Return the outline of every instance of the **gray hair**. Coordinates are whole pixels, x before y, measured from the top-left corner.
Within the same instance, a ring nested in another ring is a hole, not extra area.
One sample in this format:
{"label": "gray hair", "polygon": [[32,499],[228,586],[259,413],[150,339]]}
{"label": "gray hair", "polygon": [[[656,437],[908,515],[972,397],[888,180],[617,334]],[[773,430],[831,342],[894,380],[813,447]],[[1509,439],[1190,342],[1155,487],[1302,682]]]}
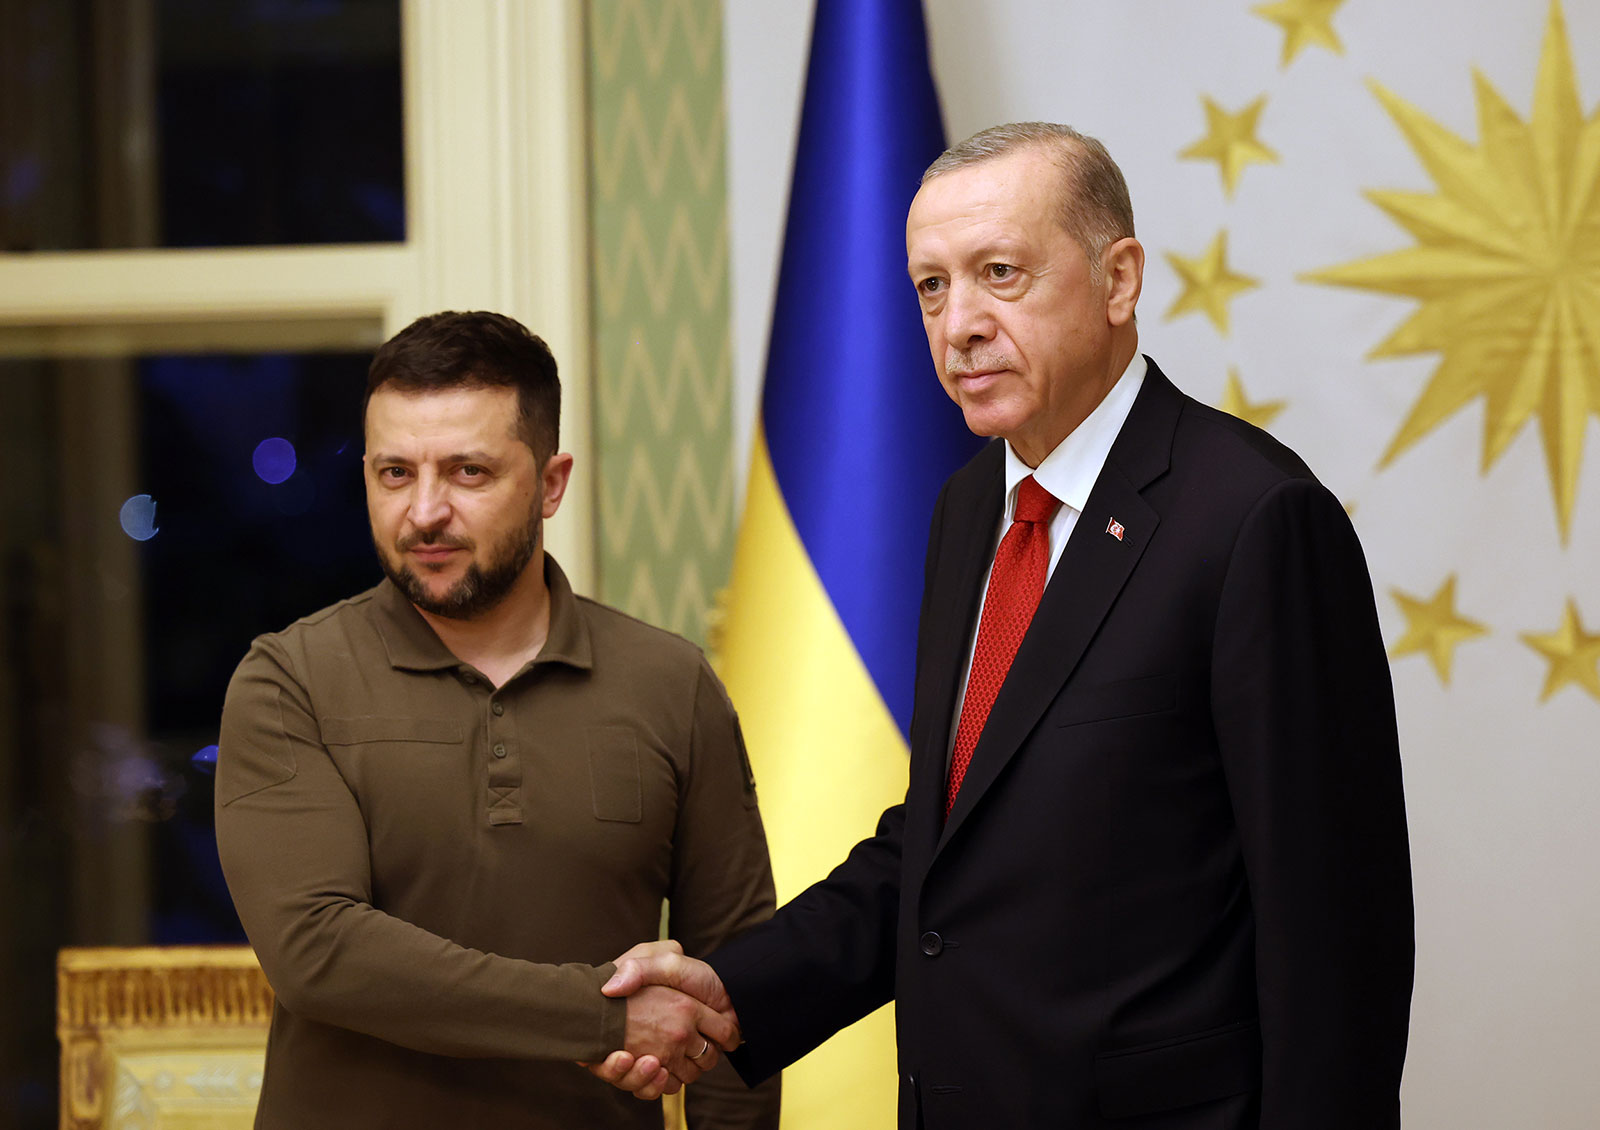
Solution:
{"label": "gray hair", "polygon": [[1046,147],[1061,172],[1058,219],[1063,229],[1085,250],[1094,280],[1100,280],[1100,255],[1111,242],[1135,235],[1131,198],[1122,172],[1101,142],[1063,124],[1034,121],[999,125],[985,129],[950,147],[924,171],[921,184],[947,173],[981,164],[1029,146]]}

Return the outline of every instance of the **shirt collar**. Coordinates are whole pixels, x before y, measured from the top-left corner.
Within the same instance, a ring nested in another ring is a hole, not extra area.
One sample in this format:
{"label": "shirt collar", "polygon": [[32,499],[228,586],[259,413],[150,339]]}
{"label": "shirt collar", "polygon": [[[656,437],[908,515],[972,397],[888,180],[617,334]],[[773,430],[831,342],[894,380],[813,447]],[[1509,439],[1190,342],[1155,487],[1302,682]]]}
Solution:
{"label": "shirt collar", "polygon": [[546,641],[533,664],[560,663],[580,669],[590,669],[593,664],[591,635],[584,601],[576,596],[565,573],[551,556],[545,553],[545,578],[550,597],[550,620]]}
{"label": "shirt collar", "polygon": [[1081,512],[1140,390],[1149,365],[1142,354],[1136,353],[1114,386],[1089,415],[1043,459],[1037,468],[1029,468],[1006,441],[1004,448],[1005,491],[1004,518],[1008,524],[1014,513],[1016,490],[1021,481],[1030,475],[1062,504]]}
{"label": "shirt collar", "polygon": [[[462,661],[448,650],[431,627],[394,583],[386,578],[376,589],[374,624],[384,645],[392,668],[426,671],[460,667]],[[546,642],[532,664],[561,663],[581,669],[592,668],[591,636],[583,605],[573,591],[566,575],[549,553],[544,554],[544,574],[550,602],[550,619]]]}

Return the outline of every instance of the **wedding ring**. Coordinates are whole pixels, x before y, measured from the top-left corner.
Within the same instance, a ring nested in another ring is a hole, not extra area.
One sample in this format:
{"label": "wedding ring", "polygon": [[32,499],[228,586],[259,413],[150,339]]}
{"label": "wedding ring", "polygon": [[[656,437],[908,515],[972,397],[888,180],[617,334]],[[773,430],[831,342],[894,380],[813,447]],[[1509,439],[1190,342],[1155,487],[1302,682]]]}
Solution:
{"label": "wedding ring", "polygon": [[709,1050],[709,1039],[703,1038],[703,1045],[701,1051],[687,1057],[692,1061],[696,1061],[706,1055]]}

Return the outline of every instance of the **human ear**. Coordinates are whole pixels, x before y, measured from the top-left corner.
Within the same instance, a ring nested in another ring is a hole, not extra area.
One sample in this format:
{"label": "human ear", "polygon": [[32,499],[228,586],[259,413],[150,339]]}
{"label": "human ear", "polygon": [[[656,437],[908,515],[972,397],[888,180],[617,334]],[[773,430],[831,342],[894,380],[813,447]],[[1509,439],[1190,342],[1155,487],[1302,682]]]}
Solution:
{"label": "human ear", "polygon": [[543,496],[541,512],[543,517],[547,519],[554,516],[559,507],[569,482],[574,463],[573,455],[566,453],[557,453],[549,458],[541,469],[540,473]]}
{"label": "human ear", "polygon": [[1102,253],[1102,272],[1106,282],[1108,323],[1114,326],[1121,326],[1132,322],[1137,302],[1141,292],[1145,257],[1144,249],[1138,240],[1132,237],[1125,237],[1109,245]]}

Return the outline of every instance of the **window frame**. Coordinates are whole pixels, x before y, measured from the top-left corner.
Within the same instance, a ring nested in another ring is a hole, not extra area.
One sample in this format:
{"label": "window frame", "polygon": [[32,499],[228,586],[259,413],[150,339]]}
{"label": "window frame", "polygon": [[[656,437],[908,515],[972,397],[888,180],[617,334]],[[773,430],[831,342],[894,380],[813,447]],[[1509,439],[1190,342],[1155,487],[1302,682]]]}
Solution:
{"label": "window frame", "polygon": [[[275,349],[370,348],[422,314],[444,309],[493,309],[516,317],[549,341],[564,378],[563,448],[576,456],[580,470],[593,467],[586,172],[585,26],[582,0],[401,0],[407,239],[401,243],[234,248],[0,253],[0,356],[109,356],[165,350],[260,351]],[[566,494],[562,519],[547,528],[550,547],[581,592],[595,589],[594,476],[579,473]]]}

